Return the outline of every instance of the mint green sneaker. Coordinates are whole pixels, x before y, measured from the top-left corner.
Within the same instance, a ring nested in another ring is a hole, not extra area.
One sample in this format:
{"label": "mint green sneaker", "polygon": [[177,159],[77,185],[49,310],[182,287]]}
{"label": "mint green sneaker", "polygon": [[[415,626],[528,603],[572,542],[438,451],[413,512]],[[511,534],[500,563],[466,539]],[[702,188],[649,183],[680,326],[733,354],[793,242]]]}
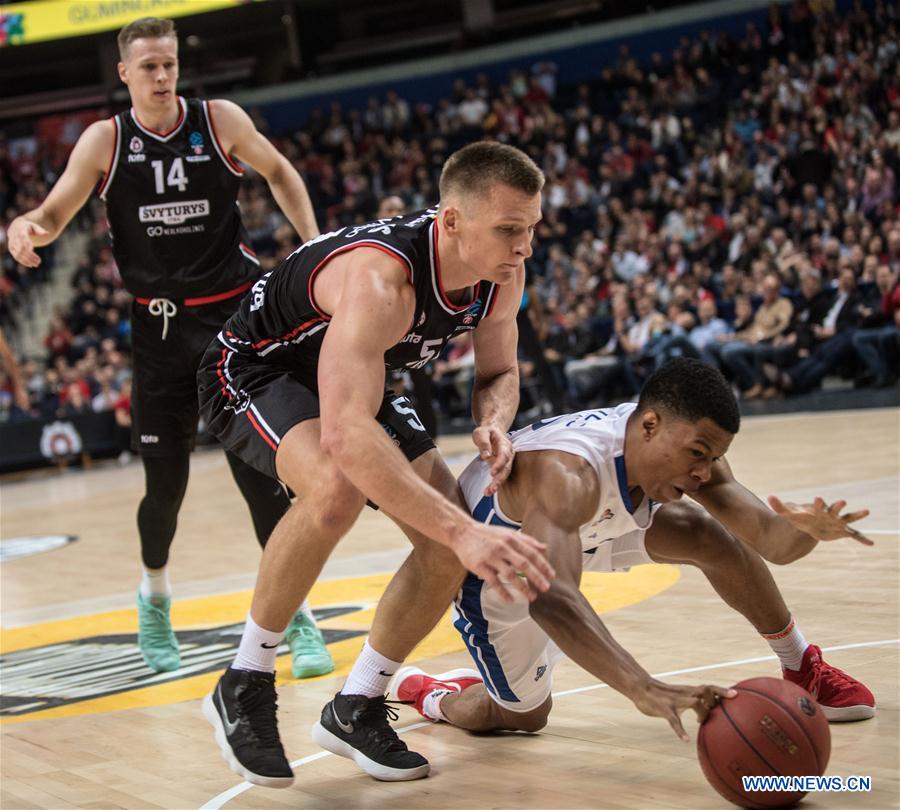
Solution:
{"label": "mint green sneaker", "polygon": [[180,665],[180,654],[178,642],[170,622],[170,612],[171,598],[162,596],[153,596],[149,599],[144,599],[138,589],[137,600],[139,619],[138,644],[143,659],[149,668],[156,672],[176,671]]}
{"label": "mint green sneaker", "polygon": [[331,655],[327,648],[321,633],[312,620],[302,611],[298,611],[290,622],[286,631],[285,638],[292,653],[292,673],[295,678],[308,678],[327,674],[334,670],[335,666]]}

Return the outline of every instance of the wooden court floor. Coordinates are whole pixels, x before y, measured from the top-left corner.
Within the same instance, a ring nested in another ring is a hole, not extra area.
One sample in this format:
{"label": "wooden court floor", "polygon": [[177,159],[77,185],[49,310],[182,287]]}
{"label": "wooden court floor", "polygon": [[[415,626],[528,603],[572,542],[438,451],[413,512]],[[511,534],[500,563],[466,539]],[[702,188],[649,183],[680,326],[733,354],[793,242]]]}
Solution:
{"label": "wooden court floor", "polygon": [[[280,726],[297,778],[292,789],[277,791],[249,786],[227,770],[198,704],[233,655],[249,602],[258,556],[248,517],[219,451],[197,453],[170,564],[175,588],[174,622],[182,644],[182,671],[154,676],[141,663],[134,645],[138,551],[134,514],[143,481],[139,463],[0,483],[0,609],[0,694],[0,807],[5,808],[563,808],[714,808],[728,806],[705,783],[692,745],[681,744],[663,721],[642,716],[628,701],[567,661],[557,668],[554,681],[555,705],[548,727],[541,734],[474,736],[448,726],[429,724],[405,707],[397,724],[406,742],[432,760],[432,776],[412,783],[376,783],[349,762],[321,751],[309,738],[310,726],[353,662],[386,581],[407,552],[404,538],[384,516],[368,511],[335,553],[311,597],[337,663],[336,674],[305,682],[291,680],[287,656],[279,658]],[[774,575],[807,638],[823,647],[827,659],[863,680],[877,694],[878,715],[867,722],[832,726],[831,775],[871,775],[870,793],[816,793],[803,801],[807,808],[895,808],[900,806],[900,727],[898,715],[900,411],[869,410],[747,419],[728,456],[739,478],[761,497],[773,493],[792,500],[845,497],[853,508],[869,506],[873,513],[861,525],[877,543],[870,549],[847,540],[823,545],[794,565],[774,568]],[[666,566],[641,566],[626,574],[586,575],[584,587],[613,632],[648,670],[674,682],[730,684],[744,678],[779,673],[768,647],[741,617],[725,607],[697,571]],[[455,633],[445,620],[411,657],[428,671],[470,664]],[[471,453],[467,437],[453,437],[440,444],[456,472]],[[10,544],[20,537],[45,537],[49,551],[16,557],[15,552],[37,548],[36,541]],[[695,720],[685,724],[695,738]]]}

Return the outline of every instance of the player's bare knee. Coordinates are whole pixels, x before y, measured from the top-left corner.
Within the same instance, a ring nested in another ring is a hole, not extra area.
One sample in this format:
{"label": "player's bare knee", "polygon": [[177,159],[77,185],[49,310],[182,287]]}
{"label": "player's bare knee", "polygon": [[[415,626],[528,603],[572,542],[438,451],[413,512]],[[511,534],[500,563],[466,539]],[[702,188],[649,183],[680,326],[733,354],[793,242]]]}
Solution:
{"label": "player's bare knee", "polygon": [[351,529],[367,500],[356,487],[337,470],[333,470],[330,474],[319,480],[309,493],[309,497],[304,499],[304,504],[313,510],[314,520],[323,531],[343,533]]}
{"label": "player's bare knee", "polygon": [[322,421],[320,425],[319,447],[322,452],[332,463],[339,464],[341,459],[351,456],[355,453],[355,449],[352,445],[350,438],[344,430],[333,421]]}
{"label": "player's bare knee", "polygon": [[430,541],[415,545],[411,556],[421,577],[431,579],[438,579],[442,581],[454,581],[458,588],[467,573],[458,558],[452,550],[438,543]]}
{"label": "player's bare knee", "polygon": [[504,726],[511,729],[529,733],[535,733],[541,731],[547,724],[552,704],[552,698],[548,697],[542,705],[531,711],[520,713],[503,710]]}

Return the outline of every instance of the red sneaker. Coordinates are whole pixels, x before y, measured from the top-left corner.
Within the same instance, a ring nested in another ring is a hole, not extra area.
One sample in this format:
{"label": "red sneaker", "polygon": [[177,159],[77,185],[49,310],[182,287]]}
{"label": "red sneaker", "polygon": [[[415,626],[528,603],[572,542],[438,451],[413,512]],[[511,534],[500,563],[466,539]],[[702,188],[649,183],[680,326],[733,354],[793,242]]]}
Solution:
{"label": "red sneaker", "polygon": [[783,668],[783,677],[807,690],[818,702],[829,722],[842,722],[869,719],[875,715],[875,699],[870,690],[860,682],[839,669],[823,661],[820,648],[810,644],[804,654],[800,672]]}
{"label": "red sneaker", "polygon": [[413,704],[418,712],[427,719],[437,722],[438,718],[427,715],[424,710],[423,705],[426,698],[435,692],[440,691],[447,693],[460,692],[469,687],[483,682],[481,676],[476,670],[461,668],[431,676],[415,666],[408,666],[397,671],[391,689],[400,701]]}

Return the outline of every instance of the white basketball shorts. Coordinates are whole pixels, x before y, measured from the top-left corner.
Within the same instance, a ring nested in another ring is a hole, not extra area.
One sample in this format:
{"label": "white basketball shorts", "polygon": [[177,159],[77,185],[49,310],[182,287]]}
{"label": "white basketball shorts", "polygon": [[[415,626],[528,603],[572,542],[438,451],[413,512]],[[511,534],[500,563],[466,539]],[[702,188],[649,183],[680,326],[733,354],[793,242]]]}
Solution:
{"label": "white basketball shorts", "polygon": [[[493,700],[506,709],[516,712],[528,712],[541,706],[552,693],[552,668],[562,653],[530,616],[527,599],[517,593],[514,603],[504,602],[494,588],[470,572],[456,596],[453,613],[454,623],[477,667]],[[603,572],[625,571],[632,566],[653,563],[644,546],[645,530],[638,530],[604,542],[583,556],[584,570]],[[496,496],[482,496],[490,478],[489,465],[476,458],[462,473],[459,482],[472,515],[481,522],[515,528],[521,527],[503,515]]]}

